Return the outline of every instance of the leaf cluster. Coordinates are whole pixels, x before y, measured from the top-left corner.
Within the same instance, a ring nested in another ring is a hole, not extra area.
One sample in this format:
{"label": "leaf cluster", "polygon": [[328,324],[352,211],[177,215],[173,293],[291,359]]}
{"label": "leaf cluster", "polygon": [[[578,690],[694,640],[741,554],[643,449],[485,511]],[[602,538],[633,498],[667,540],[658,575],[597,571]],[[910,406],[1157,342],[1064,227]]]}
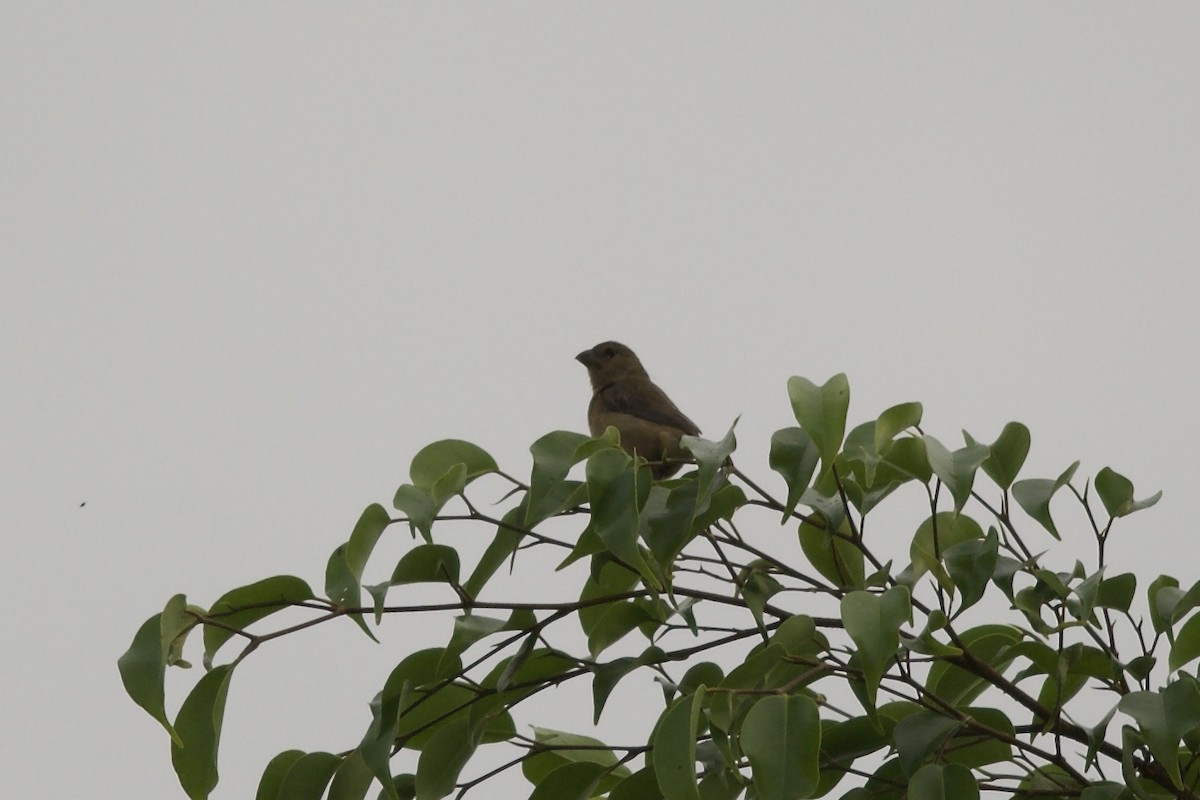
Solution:
{"label": "leaf cluster", "polygon": [[[783,482],[778,497],[732,464],[733,429],[720,442],[684,437],[696,468],[672,480],[654,481],[645,462],[625,454],[613,429],[598,439],[558,430],[534,442],[528,483],[509,476],[481,447],[455,439],[435,442],[417,454],[393,501],[398,516],[371,504],[327,562],[321,594],[297,576],[275,576],[232,590],[204,609],[177,595],[141,626],[118,666],[127,691],[169,734],[174,767],[189,798],[207,798],[217,782],[217,754],[227,690],[242,661],[273,640],[344,619],[375,640],[398,618],[441,614],[449,628],[445,645],[404,654],[371,699],[362,739],[327,752],[284,751],[265,766],[258,798],[435,798],[481,794],[500,773],[519,769],[531,784],[529,798],[632,800],[770,800],[830,796],[853,800],[937,799],[994,796],[1089,800],[1195,798],[1200,777],[1200,681],[1188,670],[1200,656],[1200,589],[1162,575],[1140,593],[1133,573],[1110,574],[1104,549],[1117,521],[1157,503],[1160,494],[1137,500],[1132,482],[1107,467],[1080,485],[1075,463],[1053,478],[1020,478],[1032,438],[1024,425],[1010,422],[990,445],[967,434],[955,449],[923,431],[920,403],[901,403],[847,431],[850,388],[842,374],[821,385],[795,376],[787,384],[796,423],[772,435],[768,465]],[[574,681],[591,685],[591,720],[524,720],[527,699]],[[1036,539],[1061,539],[1056,498],[1070,499],[1097,548],[1065,567],[1052,564]],[[164,706],[167,668],[186,669],[185,643],[201,630],[203,671],[172,720]],[[880,554],[899,537],[883,505],[901,493],[917,498],[927,514],[907,536],[907,557],[884,562]],[[379,540],[407,528],[414,541],[381,584],[362,582]],[[662,687],[657,709],[615,709],[610,701],[621,682],[653,679]],[[387,601],[394,586],[441,583],[452,602],[394,606]],[[503,514],[483,513],[470,498],[481,483],[507,483]],[[589,730],[605,713],[621,715],[629,734],[622,742],[600,742]],[[557,552],[561,581],[521,572],[534,551]],[[483,552],[466,559],[454,536],[484,525],[492,534]],[[506,581],[526,581],[530,602],[491,600],[492,588]],[[509,754],[497,769],[472,768],[483,747]],[[416,754],[416,770],[396,774],[392,763],[401,750]],[[266,628],[285,608],[304,617],[298,623]],[[543,602],[531,596],[574,586],[570,595]],[[230,660],[217,663],[232,641],[242,646]]]}

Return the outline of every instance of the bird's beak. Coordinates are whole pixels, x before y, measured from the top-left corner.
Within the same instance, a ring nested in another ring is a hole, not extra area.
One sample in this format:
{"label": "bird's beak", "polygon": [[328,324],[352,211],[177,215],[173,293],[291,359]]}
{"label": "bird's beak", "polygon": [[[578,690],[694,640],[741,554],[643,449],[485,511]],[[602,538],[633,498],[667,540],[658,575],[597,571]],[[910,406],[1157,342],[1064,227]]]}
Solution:
{"label": "bird's beak", "polygon": [[574,358],[586,367],[590,368],[595,365],[596,361],[594,353],[590,350],[585,350]]}

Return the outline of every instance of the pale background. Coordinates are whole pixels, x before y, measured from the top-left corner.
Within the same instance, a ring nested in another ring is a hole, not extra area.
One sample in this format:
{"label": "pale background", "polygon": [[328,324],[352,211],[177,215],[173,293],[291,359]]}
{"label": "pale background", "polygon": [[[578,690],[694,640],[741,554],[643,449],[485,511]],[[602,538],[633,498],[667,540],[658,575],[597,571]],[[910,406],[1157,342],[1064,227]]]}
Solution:
{"label": "pale background", "polygon": [[[205,606],[227,589],[276,573],[294,573],[321,587],[325,560],[368,502],[389,502],[421,445],[449,435],[480,443],[514,474],[528,474],[528,443],[553,428],[581,429],[589,389],[573,354],[607,337],[625,341],[705,433],[719,436],[739,413],[740,466],[777,489],[764,460],[770,432],[791,423],[785,379],[849,373],[855,423],[898,401],[924,400],[927,429],[953,446],[962,427],[988,442],[1013,418],[1034,431],[1027,476],[1053,476],[1078,457],[1088,475],[1109,464],[1165,500],[1121,529],[1112,559],[1149,579],[1163,571],[1194,581],[1197,255],[1200,238],[1200,9],[1196,4],[418,4],[7,4],[0,8],[0,414],[3,646],[0,767],[8,796],[180,797],[162,730],[124,696],[114,663],[139,625],[177,591]],[[282,748],[352,748],[368,722],[366,704],[402,652],[446,640],[448,622],[421,631],[394,624],[378,647],[345,626],[274,644],[239,667],[229,698],[218,798],[250,797],[263,764]],[[586,732],[591,710],[559,702],[538,723]],[[172,710],[195,675],[170,673]],[[537,597],[569,600],[548,577]],[[793,537],[773,525],[754,535]]]}

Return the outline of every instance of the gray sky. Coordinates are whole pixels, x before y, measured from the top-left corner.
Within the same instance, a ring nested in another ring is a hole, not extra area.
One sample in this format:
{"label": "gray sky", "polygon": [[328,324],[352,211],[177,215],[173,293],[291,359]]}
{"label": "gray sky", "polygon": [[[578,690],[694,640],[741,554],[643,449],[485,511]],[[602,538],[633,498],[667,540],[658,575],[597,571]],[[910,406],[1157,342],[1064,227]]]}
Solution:
{"label": "gray sky", "polygon": [[[1167,571],[1190,585],[1195,407],[1200,190],[1200,8],[1194,4],[445,4],[5,4],[0,11],[0,320],[4,646],[1,767],[12,798],[86,781],[95,796],[180,797],[162,731],[124,696],[114,663],[139,625],[177,591],[206,606],[227,589],[276,573],[295,573],[320,588],[326,558],[370,501],[389,502],[419,447],[447,435],[476,441],[514,474],[528,473],[528,444],[553,428],[582,429],[589,388],[574,353],[608,337],[634,346],[658,381],[709,435],[720,436],[739,413],[740,467],[776,487],[765,459],[770,432],[791,423],[785,379],[849,373],[856,423],[899,401],[923,400],[926,430],[955,445],[961,428],[988,442],[1013,418],[1034,432],[1027,476],[1050,477],[1079,457],[1088,476],[1109,464],[1164,502],[1127,523],[1111,557],[1148,578]],[[355,745],[368,722],[365,705],[404,649],[445,642],[448,622],[421,631],[393,622],[380,648],[348,628],[283,641],[240,667],[228,702],[219,798],[248,797],[267,758],[286,747],[341,749]],[[575,717],[519,720],[586,732],[587,709]],[[174,705],[194,676],[170,674]],[[795,537],[772,524],[761,536]]]}

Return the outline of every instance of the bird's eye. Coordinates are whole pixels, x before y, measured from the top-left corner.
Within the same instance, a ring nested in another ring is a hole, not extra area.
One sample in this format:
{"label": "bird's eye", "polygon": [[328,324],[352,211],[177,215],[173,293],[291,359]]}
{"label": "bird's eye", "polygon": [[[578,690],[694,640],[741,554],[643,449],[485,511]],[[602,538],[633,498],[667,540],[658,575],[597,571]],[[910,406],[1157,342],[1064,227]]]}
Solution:
{"label": "bird's eye", "polygon": [[615,349],[611,347],[607,347],[604,352],[605,356],[609,358],[615,357],[616,353]]}

